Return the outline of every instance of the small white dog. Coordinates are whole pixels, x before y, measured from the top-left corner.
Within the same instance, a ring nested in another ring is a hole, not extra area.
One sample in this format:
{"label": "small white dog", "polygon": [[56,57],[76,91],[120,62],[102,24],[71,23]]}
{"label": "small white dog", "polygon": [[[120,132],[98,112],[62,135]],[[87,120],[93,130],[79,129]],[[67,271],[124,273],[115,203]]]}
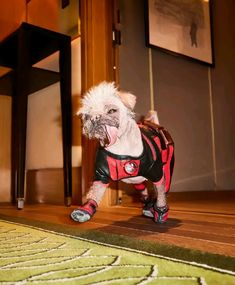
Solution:
{"label": "small white dog", "polygon": [[[82,117],[83,125],[83,134],[91,139],[95,138],[99,140],[100,146],[97,152],[96,157],[94,179],[87,195],[87,201],[84,205],[80,206],[71,213],[71,217],[74,221],[81,222],[88,221],[94,214],[109,183],[110,179],[114,181],[121,180],[127,183],[132,183],[135,189],[139,191],[142,195],[144,202],[143,214],[154,219],[155,222],[162,223],[167,220],[169,209],[166,199],[166,194],[169,190],[174,163],[174,144],[168,132],[162,127],[150,121],[157,114],[153,111],[147,119],[139,125],[135,122],[133,110],[136,102],[136,97],[132,94],[124,92],[118,91],[114,83],[103,82],[88,91],[82,100],[82,106],[78,113]],[[155,189],[155,198],[149,200],[148,193],[145,183],[146,179],[152,181]]]}

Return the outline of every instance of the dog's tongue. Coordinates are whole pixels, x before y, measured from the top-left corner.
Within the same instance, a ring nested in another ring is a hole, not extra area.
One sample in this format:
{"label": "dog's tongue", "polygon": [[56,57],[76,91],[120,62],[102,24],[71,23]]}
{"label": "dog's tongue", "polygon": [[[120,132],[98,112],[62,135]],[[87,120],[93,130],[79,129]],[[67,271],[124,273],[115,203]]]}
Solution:
{"label": "dog's tongue", "polygon": [[112,126],[106,125],[106,129],[108,140],[109,142],[104,146],[106,147],[110,146],[116,142],[117,138],[117,134],[118,130],[117,128]]}

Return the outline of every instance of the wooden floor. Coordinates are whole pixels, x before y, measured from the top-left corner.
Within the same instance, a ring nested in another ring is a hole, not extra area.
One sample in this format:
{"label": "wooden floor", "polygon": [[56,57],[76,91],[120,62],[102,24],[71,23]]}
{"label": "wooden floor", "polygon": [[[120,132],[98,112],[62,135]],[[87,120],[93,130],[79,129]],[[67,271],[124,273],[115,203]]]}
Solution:
{"label": "wooden floor", "polygon": [[141,210],[140,205],[126,202],[126,206],[116,206],[99,209],[91,221],[81,224],[72,221],[69,217],[70,212],[76,207],[74,206],[69,207],[54,205],[39,204],[31,205],[25,205],[24,210],[18,210],[12,205],[0,205],[0,214],[12,216],[22,217],[34,220],[45,221],[54,223],[67,225],[69,227],[76,227],[82,229],[92,229],[110,233],[121,234],[127,236],[150,241],[166,243],[204,251],[226,255],[235,257],[235,191],[217,192],[208,192],[199,193],[197,192],[186,193],[173,193],[169,196],[170,216],[166,224],[160,225],[156,224],[149,218],[141,216]]}

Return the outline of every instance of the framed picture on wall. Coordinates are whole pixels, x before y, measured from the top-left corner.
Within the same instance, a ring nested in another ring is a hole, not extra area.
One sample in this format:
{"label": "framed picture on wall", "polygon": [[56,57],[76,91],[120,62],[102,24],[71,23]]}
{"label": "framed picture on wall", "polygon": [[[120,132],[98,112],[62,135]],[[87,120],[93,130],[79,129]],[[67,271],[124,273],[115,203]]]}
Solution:
{"label": "framed picture on wall", "polygon": [[155,47],[174,54],[179,55],[193,59],[209,65],[213,65],[213,52],[212,43],[211,20],[211,0],[146,0],[147,32],[147,45],[150,47]]}

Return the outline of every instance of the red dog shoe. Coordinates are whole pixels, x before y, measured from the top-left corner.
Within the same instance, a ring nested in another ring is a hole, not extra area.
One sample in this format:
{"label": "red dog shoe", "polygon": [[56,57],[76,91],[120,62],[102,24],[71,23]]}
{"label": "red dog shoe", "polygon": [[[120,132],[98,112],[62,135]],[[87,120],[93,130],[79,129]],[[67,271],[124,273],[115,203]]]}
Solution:
{"label": "red dog shoe", "polygon": [[93,200],[89,200],[89,201],[84,204],[85,205],[80,206],[71,213],[71,215],[70,215],[73,220],[77,222],[85,222],[89,220],[95,214],[97,206],[98,206],[96,202]]}
{"label": "red dog shoe", "polygon": [[152,218],[154,217],[154,204],[156,203],[156,199],[151,199],[149,198],[145,200],[144,205],[142,212],[144,216]]}
{"label": "red dog shoe", "polygon": [[167,205],[163,207],[158,207],[154,206],[153,208],[154,212],[154,217],[153,217],[155,222],[158,223],[165,223],[168,217],[169,213],[169,208]]}

